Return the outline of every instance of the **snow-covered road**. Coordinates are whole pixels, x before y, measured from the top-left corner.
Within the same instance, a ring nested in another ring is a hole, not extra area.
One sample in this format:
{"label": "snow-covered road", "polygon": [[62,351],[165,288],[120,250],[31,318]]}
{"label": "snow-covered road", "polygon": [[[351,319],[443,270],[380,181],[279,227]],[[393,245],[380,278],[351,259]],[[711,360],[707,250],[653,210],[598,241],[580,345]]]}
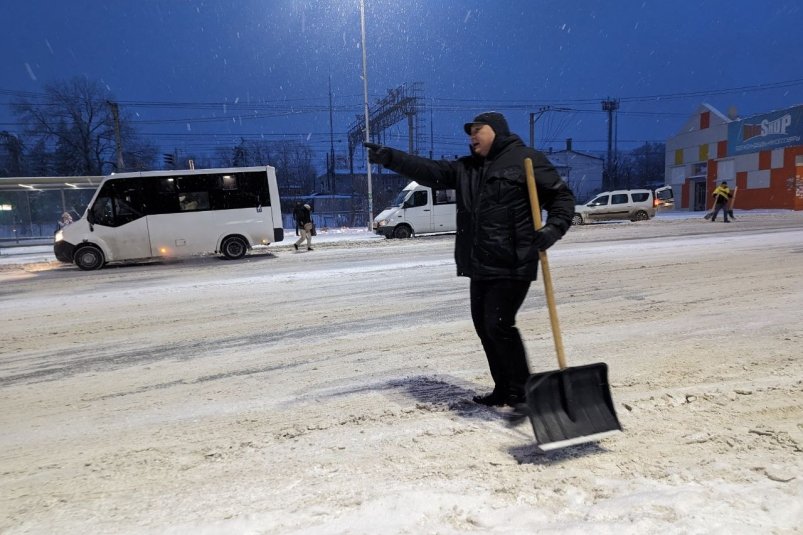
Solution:
{"label": "snow-covered road", "polygon": [[[314,252],[294,252],[288,244],[274,246],[236,263],[204,258],[84,272],[46,260],[0,268],[0,315],[3,343],[0,355],[0,530],[5,533],[537,533],[790,533],[803,523],[803,366],[801,360],[803,293],[803,213],[745,216],[731,226],[684,219],[576,227],[549,253],[569,363],[607,362],[614,398],[625,432],[602,442],[541,455],[534,449],[528,425],[511,428],[494,412],[472,404],[471,395],[491,388],[490,376],[468,314],[468,281],[454,276],[451,235],[401,241],[363,238],[322,240]],[[535,283],[518,319],[534,371],[556,368],[541,282]]]}

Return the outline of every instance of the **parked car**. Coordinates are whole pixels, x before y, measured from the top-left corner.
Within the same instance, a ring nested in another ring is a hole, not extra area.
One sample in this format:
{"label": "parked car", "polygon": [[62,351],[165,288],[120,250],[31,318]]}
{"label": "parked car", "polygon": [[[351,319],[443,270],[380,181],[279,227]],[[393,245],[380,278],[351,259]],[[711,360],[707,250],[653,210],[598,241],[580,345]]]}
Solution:
{"label": "parked car", "polygon": [[658,208],[672,206],[673,200],[671,187],[667,186],[654,190],[644,189],[622,190],[608,191],[600,193],[587,203],[582,205],[576,205],[573,220],[573,225],[579,225],[597,221],[623,220],[638,221],[648,220],[654,217]]}

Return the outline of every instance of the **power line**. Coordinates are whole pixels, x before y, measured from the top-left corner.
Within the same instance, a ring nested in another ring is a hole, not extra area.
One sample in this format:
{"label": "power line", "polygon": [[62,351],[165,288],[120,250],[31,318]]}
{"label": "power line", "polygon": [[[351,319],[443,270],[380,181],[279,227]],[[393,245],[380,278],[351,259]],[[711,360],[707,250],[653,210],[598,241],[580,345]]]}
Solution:
{"label": "power line", "polygon": [[[184,124],[214,125],[231,124],[241,125],[250,121],[297,117],[331,111],[335,113],[359,113],[361,95],[342,95],[337,98],[338,104],[329,105],[326,96],[313,98],[277,99],[248,98],[213,102],[173,101],[116,100],[126,111],[143,110],[214,112],[197,117],[174,117],[157,119],[128,117],[129,123],[135,127]],[[463,113],[471,109],[529,110],[546,103],[554,103],[563,106],[554,106],[552,111],[565,114],[557,121],[550,118],[548,127],[539,140],[542,144],[564,142],[557,135],[567,128],[571,115],[606,113],[598,109],[588,109],[585,105],[598,105],[599,98],[557,99],[539,99],[495,100],[475,98],[469,99],[430,97],[427,102],[432,111]],[[139,133],[163,144],[179,142],[183,146],[206,150],[218,149],[221,143],[235,143],[238,139],[261,140],[304,138],[311,147],[322,147],[329,142],[325,132],[294,132],[276,133],[254,132],[242,133],[214,131],[209,133],[201,132],[151,132]],[[619,101],[626,104],[648,103],[654,106],[667,101],[715,96],[736,93],[750,93],[803,85],[803,78],[774,82],[715,89],[620,97]],[[48,106],[38,101],[47,97],[47,93],[0,88],[0,95],[9,105],[11,99],[26,99],[31,106]],[[685,118],[689,114],[665,111],[628,110],[619,109],[617,115],[638,118]],[[440,147],[465,147],[466,143],[462,136],[434,136],[432,142]],[[573,137],[575,144],[595,145],[605,143],[603,139],[586,139]],[[665,140],[619,139],[622,144],[653,142],[660,143]],[[337,132],[336,142],[339,147],[346,143],[347,133]],[[2,127],[23,127],[28,123],[8,122],[0,123]]]}
{"label": "power line", "polygon": [[[311,98],[263,100],[249,98],[246,102],[234,101],[199,102],[191,101],[165,101],[115,100],[122,105],[133,107],[191,109],[219,109],[223,107],[238,106],[247,109],[263,109],[264,107],[319,100],[326,102],[326,96]],[[630,102],[679,99],[735,93],[745,93],[785,88],[803,85],[803,78],[782,81],[726,88],[710,89],[649,95],[639,95],[619,97],[620,102]],[[572,99],[539,99],[535,101],[519,99],[514,100],[496,99],[464,99],[440,97],[430,97],[429,101],[440,103],[434,108],[443,111],[464,111],[466,103],[479,105],[494,102],[509,109],[529,107],[543,103],[558,103],[597,104],[600,97]],[[0,95],[22,98],[46,98],[45,93],[0,88]],[[322,104],[300,108],[312,111],[328,111],[328,104]],[[359,111],[359,106],[355,104],[345,106],[340,110],[335,106],[338,111]],[[362,95],[346,95],[337,98],[357,98]],[[460,107],[450,103],[462,103]]]}

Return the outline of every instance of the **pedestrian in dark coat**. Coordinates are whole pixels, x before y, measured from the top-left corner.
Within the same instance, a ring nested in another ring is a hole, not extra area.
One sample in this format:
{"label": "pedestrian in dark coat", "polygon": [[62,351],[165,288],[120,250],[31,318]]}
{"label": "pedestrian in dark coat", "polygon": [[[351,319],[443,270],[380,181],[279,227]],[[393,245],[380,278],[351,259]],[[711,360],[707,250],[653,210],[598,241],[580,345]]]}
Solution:
{"label": "pedestrian in dark coat", "polygon": [[294,244],[295,250],[298,250],[301,244],[305,239],[307,243],[307,250],[312,251],[311,241],[313,225],[311,212],[312,212],[311,206],[309,204],[305,204],[298,209],[297,214],[294,210],[294,216],[296,223],[296,230],[300,233],[300,237]]}
{"label": "pedestrian in dark coat", "polygon": [[299,229],[300,225],[299,221],[304,217],[304,210],[303,206],[301,202],[297,201],[294,207],[293,212],[293,218],[295,226],[295,232],[296,236],[299,236]]}
{"label": "pedestrian in dark coat", "polygon": [[[537,278],[539,250],[546,250],[562,237],[571,225],[575,203],[574,195],[542,153],[526,146],[518,136],[511,133],[503,114],[486,111],[463,126],[470,139],[470,155],[452,161],[426,159],[384,146],[366,143],[370,162],[380,164],[430,188],[456,189],[456,219],[455,259],[458,275],[470,278],[471,319],[485,351],[495,386],[490,394],[475,397],[473,401],[486,405],[516,405],[524,401],[524,385],[530,374],[523,342],[515,323],[516,315],[526,296],[531,282]],[[524,168],[525,157],[533,161],[539,200],[548,215],[544,227],[536,231],[533,222]]]}

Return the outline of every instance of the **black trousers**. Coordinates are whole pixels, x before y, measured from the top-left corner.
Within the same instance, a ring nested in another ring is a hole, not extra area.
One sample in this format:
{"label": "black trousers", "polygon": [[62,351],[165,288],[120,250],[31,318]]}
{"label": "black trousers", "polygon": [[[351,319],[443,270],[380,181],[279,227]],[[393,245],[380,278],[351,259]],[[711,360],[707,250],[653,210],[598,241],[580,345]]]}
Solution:
{"label": "black trousers", "polygon": [[504,280],[472,280],[470,286],[471,314],[475,329],[480,339],[486,355],[492,377],[495,383],[495,390],[523,395],[525,383],[530,374],[524,347],[520,334],[515,325],[516,315],[526,296],[530,286],[530,281]]}
{"label": "black trousers", "polygon": [[716,203],[714,211],[712,216],[711,221],[715,221],[717,216],[722,209],[723,215],[725,221],[728,221],[728,214],[727,203]]}

